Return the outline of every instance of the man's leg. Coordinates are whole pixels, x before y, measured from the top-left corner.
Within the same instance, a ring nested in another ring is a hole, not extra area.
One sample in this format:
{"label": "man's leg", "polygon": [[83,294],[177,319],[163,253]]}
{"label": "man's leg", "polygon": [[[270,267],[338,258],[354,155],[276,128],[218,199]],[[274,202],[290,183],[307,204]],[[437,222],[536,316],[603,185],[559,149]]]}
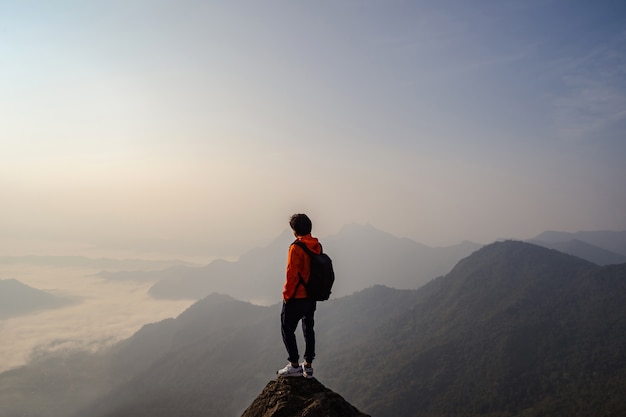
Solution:
{"label": "man's leg", "polygon": [[307,299],[306,302],[306,310],[302,318],[302,326],[305,342],[306,348],[305,346],[304,360],[310,365],[315,357],[315,342],[314,319],[314,315],[316,308],[316,301]]}
{"label": "man's leg", "polygon": [[295,335],[295,331],[300,317],[296,308],[295,303],[296,300],[292,300],[283,304],[281,315],[281,330],[282,338],[288,354],[288,360],[293,364],[297,364],[299,360],[299,354]]}

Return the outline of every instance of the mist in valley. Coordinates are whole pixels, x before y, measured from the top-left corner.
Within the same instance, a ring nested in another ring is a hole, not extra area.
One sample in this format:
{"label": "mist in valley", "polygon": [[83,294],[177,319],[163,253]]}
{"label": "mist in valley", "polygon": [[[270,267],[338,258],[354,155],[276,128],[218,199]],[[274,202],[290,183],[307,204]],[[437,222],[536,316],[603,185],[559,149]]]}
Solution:
{"label": "mist in valley", "polygon": [[98,270],[67,267],[62,268],[22,265],[0,265],[0,279],[13,278],[34,288],[45,290],[50,293],[70,297],[74,301],[68,306],[43,310],[0,320],[0,370],[5,370],[27,363],[30,359],[37,358],[56,352],[80,350],[95,352],[133,334],[143,325],[176,316],[192,303],[192,300],[158,300],[149,296],[147,291],[151,284],[144,282],[102,280],[94,277]]}
{"label": "mist in valley", "polygon": [[[0,336],[4,342],[0,346],[0,370],[9,369],[50,353],[80,350],[95,352],[132,335],[144,325],[177,316],[194,302],[212,293],[227,294],[237,299],[267,306],[280,303],[287,249],[294,236],[287,230],[260,246],[228,260],[216,259],[201,265],[191,265],[185,261],[110,259],[80,257],[14,258],[0,262],[0,279],[14,279],[35,289],[70,299],[69,305],[55,308],[46,308],[0,321]],[[447,273],[457,261],[479,248],[480,244],[467,242],[449,247],[434,248],[378,230],[368,225],[353,224],[344,226],[337,234],[320,238],[327,252],[333,256],[335,269],[340,278],[333,289],[333,297],[343,297],[373,285],[383,284],[398,288],[417,288],[439,275]],[[46,263],[42,265],[24,265],[24,259]],[[107,265],[110,269],[86,268],[86,264],[97,266]],[[124,269],[133,265],[145,269]],[[67,266],[73,262],[80,264],[73,267]]]}

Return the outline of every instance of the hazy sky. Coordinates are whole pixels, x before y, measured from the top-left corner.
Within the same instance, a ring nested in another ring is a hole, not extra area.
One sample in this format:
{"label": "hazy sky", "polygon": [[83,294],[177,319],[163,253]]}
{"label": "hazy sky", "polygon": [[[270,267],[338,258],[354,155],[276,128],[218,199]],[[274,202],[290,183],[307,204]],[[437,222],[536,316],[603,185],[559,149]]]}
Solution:
{"label": "hazy sky", "polygon": [[465,239],[487,243],[501,237],[529,238],[545,230],[626,230],[626,2],[562,0],[478,1],[285,1],[27,0],[0,2],[0,254],[92,250],[198,256],[233,253],[280,235],[293,211],[309,212],[318,236],[333,234],[345,223],[363,223],[434,246],[458,243]]}

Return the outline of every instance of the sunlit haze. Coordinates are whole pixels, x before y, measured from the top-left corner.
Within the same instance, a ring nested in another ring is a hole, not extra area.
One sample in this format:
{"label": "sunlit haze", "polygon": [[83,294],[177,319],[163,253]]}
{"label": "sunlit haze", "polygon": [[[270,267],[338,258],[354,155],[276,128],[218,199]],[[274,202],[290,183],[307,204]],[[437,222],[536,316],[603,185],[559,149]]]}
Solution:
{"label": "sunlit haze", "polygon": [[292,212],[308,212],[318,236],[334,234],[346,223],[362,223],[433,246],[452,244],[465,240],[487,243],[499,238],[529,238],[545,230],[626,230],[626,12],[621,2],[552,1],[474,2],[460,1],[228,2],[131,0],[127,1],[35,1],[3,2],[0,6],[0,231],[0,251],[5,255],[42,254],[76,254],[209,260],[217,256],[235,256],[282,233]]}
{"label": "sunlit haze", "polygon": [[123,338],[129,337],[145,324],[176,316],[191,304],[190,300],[169,301],[152,299],[146,291],[150,284],[133,282],[107,282],[96,280],[85,275],[97,272],[74,268],[51,268],[2,265],[0,272],[4,277],[13,276],[35,287],[44,289],[58,295],[64,295],[76,298],[76,302],[71,306],[60,309],[43,310],[32,314],[0,321],[0,372],[47,353],[78,349],[92,351],[109,346]]}

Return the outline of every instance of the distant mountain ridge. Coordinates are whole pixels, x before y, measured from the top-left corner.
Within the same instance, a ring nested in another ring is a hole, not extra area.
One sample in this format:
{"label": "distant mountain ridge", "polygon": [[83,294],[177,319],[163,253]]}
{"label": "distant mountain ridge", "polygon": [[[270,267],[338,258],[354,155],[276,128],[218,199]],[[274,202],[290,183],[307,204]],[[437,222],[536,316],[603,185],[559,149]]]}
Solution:
{"label": "distant mountain ridge", "polygon": [[602,248],[577,239],[567,240],[569,241],[548,242],[534,239],[527,242],[553,249],[588,260],[598,265],[607,265],[625,263],[626,261],[626,256],[606,250]]}
{"label": "distant mountain ridge", "polygon": [[[477,243],[467,242],[447,247],[432,248],[406,238],[399,238],[366,225],[351,224],[344,227],[338,234],[320,240],[325,252],[331,256],[337,277],[332,297],[341,297],[370,286],[383,283],[392,287],[402,289],[415,289],[432,279],[449,271],[457,261],[483,246]],[[184,298],[199,299],[213,292],[226,293],[243,300],[268,304],[280,301],[288,247],[294,238],[292,233],[286,231],[266,247],[253,249],[240,257],[236,262],[217,260],[203,267],[195,268],[179,268],[149,273],[125,273],[127,278],[149,275],[157,281],[149,291],[151,295],[160,298]]]}
{"label": "distant mountain ridge", "polygon": [[[383,284],[399,289],[416,289],[433,279],[450,271],[457,262],[484,245],[467,241],[449,247],[431,247],[406,238],[399,238],[368,225],[348,224],[336,234],[321,240],[325,251],[333,258],[337,277],[332,297],[341,297],[374,285]],[[216,260],[202,267],[175,266],[164,270],[147,272],[136,271],[101,273],[102,278],[155,281],[148,293],[157,298],[178,298],[199,299],[213,292],[229,294],[239,299],[267,305],[279,301],[283,282],[287,248],[294,238],[291,232],[285,231],[267,246],[253,249],[242,255],[237,261]],[[626,237],[626,232],[598,232],[573,233],[555,232],[545,232],[528,242],[564,252],[601,265],[618,264],[626,261]],[[614,253],[607,248],[618,249]]]}
{"label": "distant mountain ridge", "polygon": [[51,294],[48,292],[33,288],[14,279],[0,279],[0,320],[33,312],[44,309],[56,308],[64,306],[74,302],[68,297],[63,297]]}
{"label": "distant mountain ridge", "polygon": [[[609,262],[599,264],[622,263],[626,253],[626,231],[583,231],[572,233],[568,232],[550,231],[545,231],[529,241],[544,246],[552,247],[557,249],[561,248],[574,251],[578,251],[580,253],[570,253],[589,260],[586,256],[590,248],[577,247],[577,242],[582,242],[595,247],[592,251],[589,256],[593,257],[597,257],[600,262]],[[603,255],[600,250],[607,251]]]}

